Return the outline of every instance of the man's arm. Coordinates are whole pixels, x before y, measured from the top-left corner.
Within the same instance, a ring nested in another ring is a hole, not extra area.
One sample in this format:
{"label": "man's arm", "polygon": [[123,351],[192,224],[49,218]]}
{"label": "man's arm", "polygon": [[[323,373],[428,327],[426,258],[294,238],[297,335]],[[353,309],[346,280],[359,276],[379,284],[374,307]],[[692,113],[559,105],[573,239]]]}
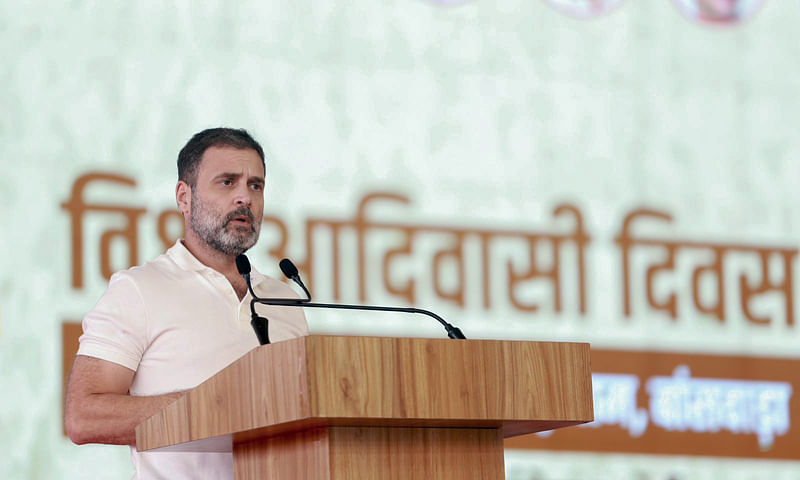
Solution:
{"label": "man's arm", "polygon": [[173,393],[156,396],[138,397],[129,395],[129,391],[135,372],[115,363],[83,355],[77,355],[69,379],[65,407],[65,424],[67,433],[72,441],[77,444],[96,443],[128,445],[135,445],[135,427],[140,423],[180,397],[183,393]]}

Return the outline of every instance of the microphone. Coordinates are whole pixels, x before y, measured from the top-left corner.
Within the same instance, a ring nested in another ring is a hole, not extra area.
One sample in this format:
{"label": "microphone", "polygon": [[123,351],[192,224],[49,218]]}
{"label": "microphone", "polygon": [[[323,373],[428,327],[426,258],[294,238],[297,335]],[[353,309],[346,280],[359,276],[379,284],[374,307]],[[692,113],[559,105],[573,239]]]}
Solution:
{"label": "microphone", "polygon": [[244,278],[251,296],[250,306],[251,312],[251,325],[259,341],[260,345],[270,344],[268,332],[268,319],[260,316],[256,312],[254,307],[257,297],[252,287],[250,278],[251,266],[249,260],[244,254],[239,254],[235,260],[237,269],[240,275]]}
{"label": "microphone", "polygon": [[287,277],[300,285],[307,297],[306,299],[295,299],[281,298],[275,299],[261,298],[257,297],[251,289],[251,294],[253,298],[250,303],[255,302],[267,305],[338,309],[355,310],[380,311],[422,314],[429,316],[435,319],[444,326],[449,338],[454,339],[467,339],[460,329],[452,325],[436,314],[430,311],[416,308],[361,305],[339,304],[317,303],[311,302],[311,294],[305,286],[299,276],[298,270],[289,259],[283,259],[279,264],[282,271]]}
{"label": "microphone", "polygon": [[299,275],[298,269],[296,267],[288,258],[284,258],[279,262],[279,266],[282,272],[286,277],[290,279],[296,283],[301,287],[305,294],[307,298],[299,301],[306,302],[310,302],[311,298],[311,294],[302,281]]}

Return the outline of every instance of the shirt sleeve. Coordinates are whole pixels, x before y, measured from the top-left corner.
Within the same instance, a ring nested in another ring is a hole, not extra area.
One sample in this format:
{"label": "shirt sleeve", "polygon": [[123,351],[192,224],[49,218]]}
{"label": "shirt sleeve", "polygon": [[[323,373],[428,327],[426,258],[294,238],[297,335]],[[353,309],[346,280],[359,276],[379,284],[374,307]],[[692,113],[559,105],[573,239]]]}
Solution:
{"label": "shirt sleeve", "polygon": [[134,280],[123,272],[113,274],[106,291],[93,309],[84,318],[82,322],[83,335],[79,339],[80,345],[77,354],[98,358],[115,363],[135,371],[137,370],[147,344],[146,331],[146,311],[143,300]]}

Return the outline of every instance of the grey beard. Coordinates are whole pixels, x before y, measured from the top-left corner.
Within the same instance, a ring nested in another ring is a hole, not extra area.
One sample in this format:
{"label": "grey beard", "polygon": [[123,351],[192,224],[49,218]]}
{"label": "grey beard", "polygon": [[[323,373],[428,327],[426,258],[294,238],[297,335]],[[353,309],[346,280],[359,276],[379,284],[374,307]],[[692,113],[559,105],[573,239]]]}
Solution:
{"label": "grey beard", "polygon": [[[260,225],[255,222],[252,214],[248,208],[242,207],[230,213],[219,222],[215,222],[213,217],[203,203],[193,196],[190,217],[190,225],[192,229],[208,246],[226,255],[236,256],[246,251],[256,243],[259,235]],[[228,223],[237,216],[246,216],[251,220],[250,231],[245,235],[234,233],[228,230]]]}

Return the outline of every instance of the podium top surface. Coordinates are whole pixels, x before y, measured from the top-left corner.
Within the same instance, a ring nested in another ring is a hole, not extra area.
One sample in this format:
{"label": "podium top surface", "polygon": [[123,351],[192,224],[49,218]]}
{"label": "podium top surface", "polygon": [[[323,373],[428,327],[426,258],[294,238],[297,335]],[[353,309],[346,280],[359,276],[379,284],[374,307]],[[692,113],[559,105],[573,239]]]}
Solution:
{"label": "podium top surface", "polygon": [[506,437],[588,422],[593,419],[589,344],[581,343],[335,336],[314,335],[257,347],[137,427],[137,445],[140,451],[229,435],[233,442],[324,425],[466,427],[502,428]]}

